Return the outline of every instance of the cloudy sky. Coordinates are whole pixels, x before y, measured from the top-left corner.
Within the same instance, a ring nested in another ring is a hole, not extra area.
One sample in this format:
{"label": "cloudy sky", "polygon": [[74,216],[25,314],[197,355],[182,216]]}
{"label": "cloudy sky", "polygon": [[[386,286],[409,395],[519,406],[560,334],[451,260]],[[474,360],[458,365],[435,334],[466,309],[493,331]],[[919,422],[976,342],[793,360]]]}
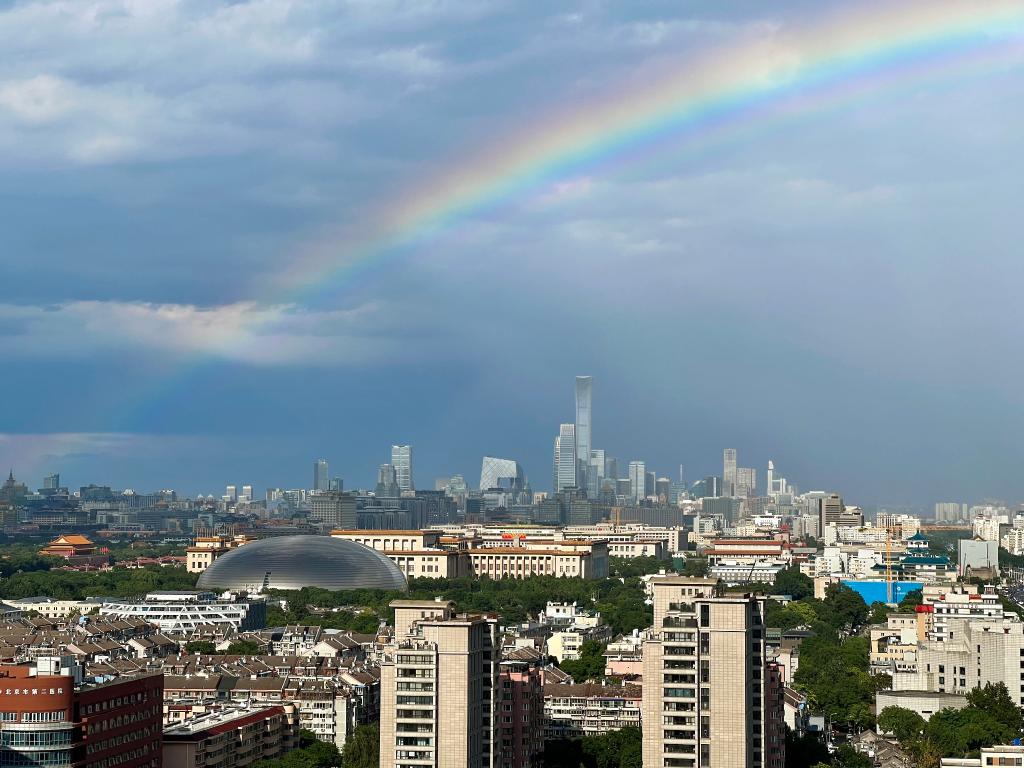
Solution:
{"label": "cloudy sky", "polygon": [[1024,42],[1017,36],[932,52],[927,59],[846,81],[701,131],[685,126],[579,163],[446,220],[428,234],[345,268],[354,248],[409,199],[442,199],[451,174],[486,172],[485,162],[567,118],[602,120],[599,108],[697,66],[720,52],[770,50],[799,61],[798,31],[830,13],[822,2],[505,2],[501,0],[19,0],[0,3],[0,409],[0,459],[33,485],[58,470],[67,482],[219,493],[225,483],[291,487],[309,484],[313,458],[324,455],[349,487],[371,484],[393,441],[414,444],[418,486],[458,471],[475,483],[482,454],[519,458],[537,489],[550,486],[551,444],[560,422],[572,420],[572,377],[595,376],[594,443],[622,461],[639,458],[668,475],[683,463],[689,481],[719,469],[722,447],[737,447],[741,464],[762,468],[769,458],[801,488],[837,489],[862,504],[1024,498],[1021,215]]}

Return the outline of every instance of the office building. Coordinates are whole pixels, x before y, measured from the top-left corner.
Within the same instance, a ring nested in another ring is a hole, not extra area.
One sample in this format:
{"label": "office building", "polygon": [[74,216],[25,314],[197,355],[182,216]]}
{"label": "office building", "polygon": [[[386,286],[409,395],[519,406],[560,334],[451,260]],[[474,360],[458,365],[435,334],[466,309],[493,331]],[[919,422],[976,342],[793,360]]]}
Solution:
{"label": "office building", "polygon": [[590,463],[587,477],[588,481],[587,488],[588,496],[592,498],[596,498],[600,492],[601,486],[605,476],[605,470],[606,462],[604,449],[592,449],[590,451]]}
{"label": "office building", "polygon": [[242,485],[239,500],[249,504],[253,499],[253,489],[252,485]]}
{"label": "office building", "polygon": [[315,491],[324,491],[329,489],[329,466],[327,460],[321,458],[315,461],[313,467],[313,484],[312,489]]}
{"label": "office building", "polygon": [[656,473],[652,471],[645,472],[644,491],[645,497],[652,497],[655,495],[656,481]]}
{"label": "office building", "polygon": [[611,457],[607,457],[605,460],[605,469],[604,476],[612,480],[616,480],[620,479],[619,472],[618,459]]}
{"label": "office building", "polygon": [[735,473],[735,479],[734,496],[741,498],[746,498],[755,495],[757,485],[756,480],[756,470],[753,468],[736,468]]}
{"label": "office building", "polygon": [[736,449],[726,448],[723,452],[723,494],[729,496],[735,495],[737,460],[737,453]]}
{"label": "office building", "polygon": [[575,382],[575,454],[577,461],[577,474],[576,483],[577,487],[589,490],[589,485],[592,426],[592,376],[577,376]]}
{"label": "office building", "polygon": [[103,684],[84,683],[81,669],[72,656],[39,658],[31,665],[11,665],[0,667],[0,763],[7,766],[66,766],[70,768],[91,768],[95,766],[116,766],[120,768],[159,768],[161,761],[163,674],[152,674],[119,678]]}
{"label": "office building", "polygon": [[412,449],[412,445],[393,445],[391,451],[391,463],[395,470],[396,480],[399,492],[411,492],[415,490],[413,478]]}
{"label": "office building", "polygon": [[[377,483],[375,491],[375,496],[391,498],[399,496],[400,492],[398,487],[397,474],[393,464],[383,464],[379,466]],[[338,527],[355,527],[353,526],[335,526]]]}
{"label": "office building", "polygon": [[227,485],[223,499],[224,501],[229,502],[233,502],[237,501],[237,489],[235,485]]}
{"label": "office building", "polygon": [[826,525],[858,525],[863,523],[862,517],[857,521],[844,515],[845,507],[842,497],[834,493],[827,494],[817,494],[817,498],[813,499],[819,519],[819,530],[824,532]]}
{"label": "office building", "polygon": [[[494,489],[501,489],[516,492],[525,490],[526,479],[522,469],[518,462],[514,460],[484,456],[482,462],[479,489],[483,491]],[[446,482],[444,490],[449,491],[453,477]]]}
{"label": "office building", "polygon": [[324,491],[310,497],[309,503],[310,507],[309,520],[328,530],[342,528],[348,529],[357,527],[357,507],[355,497],[345,493],[329,491]]}
{"label": "office building", "polygon": [[643,638],[642,718],[644,723],[643,764],[646,768],[725,766],[732,768],[759,768],[770,765],[779,756],[768,757],[766,713],[772,710],[766,703],[768,676],[766,672],[762,599],[739,594],[726,595],[718,581],[671,576],[651,579],[655,621]]}
{"label": "office building", "polygon": [[554,467],[553,488],[556,493],[568,488],[577,488],[576,444],[575,429],[575,424],[561,424],[559,434],[555,439],[554,448]]}
{"label": "office building", "polygon": [[60,477],[59,473],[53,473],[55,474],[48,475],[43,478],[43,484],[42,489],[45,491],[55,491],[60,488]]}
{"label": "office building", "polygon": [[647,475],[645,462],[641,461],[630,461],[628,467],[631,500],[635,503],[638,503],[646,498],[646,483]]}
{"label": "office building", "polygon": [[500,646],[496,619],[479,615],[455,614],[454,603],[441,601],[395,600],[390,605],[395,611],[394,641],[385,646],[381,661],[380,768],[428,765],[437,768],[466,768],[498,765],[495,713]]}

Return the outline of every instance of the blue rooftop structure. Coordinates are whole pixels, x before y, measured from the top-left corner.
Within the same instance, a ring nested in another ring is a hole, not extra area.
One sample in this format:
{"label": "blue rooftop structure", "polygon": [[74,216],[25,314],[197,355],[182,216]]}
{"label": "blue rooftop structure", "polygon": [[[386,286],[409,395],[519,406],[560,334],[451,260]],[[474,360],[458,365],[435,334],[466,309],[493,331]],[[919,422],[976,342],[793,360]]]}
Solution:
{"label": "blue rooftop structure", "polygon": [[[841,583],[857,592],[869,606],[874,602],[887,602],[887,583],[883,580],[842,580]],[[893,601],[898,603],[908,594],[913,591],[922,589],[923,583],[911,581],[892,581]]]}

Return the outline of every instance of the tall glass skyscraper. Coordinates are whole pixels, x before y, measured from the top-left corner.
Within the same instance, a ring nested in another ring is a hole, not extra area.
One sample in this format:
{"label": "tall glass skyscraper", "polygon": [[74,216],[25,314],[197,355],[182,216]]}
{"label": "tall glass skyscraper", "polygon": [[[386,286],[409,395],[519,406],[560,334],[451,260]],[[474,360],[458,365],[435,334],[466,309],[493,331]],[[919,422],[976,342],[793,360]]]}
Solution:
{"label": "tall glass skyscraper", "polygon": [[391,455],[392,459],[391,463],[395,470],[397,484],[400,491],[414,491],[412,460],[412,445],[393,445]]}
{"label": "tall glass skyscraper", "polygon": [[554,447],[553,488],[556,493],[566,488],[576,487],[577,462],[576,457],[576,437],[574,424],[561,424],[559,434],[555,439]]}
{"label": "tall glass skyscraper", "polygon": [[314,464],[313,491],[327,491],[329,488],[329,475],[328,462],[324,459],[317,459]]}
{"label": "tall glass skyscraper", "polygon": [[729,496],[735,495],[736,486],[737,454],[736,449],[727,448],[723,450],[723,491],[724,495]]}
{"label": "tall glass skyscraper", "polygon": [[646,496],[646,466],[644,461],[631,461],[628,466],[629,474],[630,490],[633,502],[640,503]]}
{"label": "tall glass skyscraper", "polygon": [[588,477],[590,472],[592,413],[592,376],[577,376],[575,380],[575,402],[576,408],[575,425],[575,454],[577,461],[576,480],[575,485],[582,489],[589,489]]}

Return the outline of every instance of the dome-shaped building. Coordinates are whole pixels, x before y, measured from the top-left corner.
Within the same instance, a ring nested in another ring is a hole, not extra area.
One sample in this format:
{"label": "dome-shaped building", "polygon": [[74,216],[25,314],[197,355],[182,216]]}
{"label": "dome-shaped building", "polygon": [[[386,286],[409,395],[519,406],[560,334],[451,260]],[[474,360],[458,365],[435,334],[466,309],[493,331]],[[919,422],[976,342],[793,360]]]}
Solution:
{"label": "dome-shaped building", "polygon": [[220,556],[201,574],[196,587],[203,589],[256,591],[262,589],[296,590],[305,587],[315,587],[333,590],[360,589],[407,590],[407,582],[401,570],[383,554],[361,544],[325,536],[309,535],[294,535],[266,538],[243,545]]}

